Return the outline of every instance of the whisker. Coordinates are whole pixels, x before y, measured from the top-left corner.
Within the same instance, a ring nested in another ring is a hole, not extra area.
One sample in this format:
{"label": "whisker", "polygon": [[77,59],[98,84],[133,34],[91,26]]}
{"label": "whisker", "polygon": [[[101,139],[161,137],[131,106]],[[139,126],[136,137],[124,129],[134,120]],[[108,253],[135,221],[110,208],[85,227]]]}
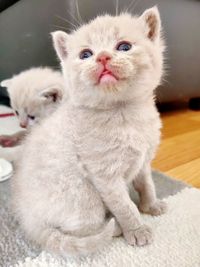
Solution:
{"label": "whisker", "polygon": [[171,82],[167,79],[166,78],[162,78],[162,81],[167,84],[171,86],[172,86],[172,82]]}
{"label": "whisker", "polygon": [[67,32],[71,32],[71,30],[73,29],[69,28],[63,26],[52,24],[51,25],[51,26],[56,27],[60,29],[63,29],[67,31]]}
{"label": "whisker", "polygon": [[136,7],[140,1],[141,0],[136,0],[132,7],[130,9],[131,13],[134,13]]}
{"label": "whisker", "polygon": [[63,21],[68,23],[76,29],[77,27],[77,25],[76,25],[70,21],[58,15],[55,16]]}
{"label": "whisker", "polygon": [[119,0],[116,0],[116,4],[115,2],[116,6],[116,16],[119,15]]}
{"label": "whisker", "polygon": [[125,13],[129,11],[129,10],[135,2],[137,0],[131,0],[131,1],[127,7],[123,9],[125,10],[124,11]]}
{"label": "whisker", "polygon": [[79,26],[81,26],[81,22],[73,15],[72,16],[72,12],[71,14],[67,9],[67,12],[78,25]]}
{"label": "whisker", "polygon": [[77,14],[78,15],[78,19],[79,19],[81,24],[84,24],[84,22],[80,14],[79,7],[78,0],[75,1]]}

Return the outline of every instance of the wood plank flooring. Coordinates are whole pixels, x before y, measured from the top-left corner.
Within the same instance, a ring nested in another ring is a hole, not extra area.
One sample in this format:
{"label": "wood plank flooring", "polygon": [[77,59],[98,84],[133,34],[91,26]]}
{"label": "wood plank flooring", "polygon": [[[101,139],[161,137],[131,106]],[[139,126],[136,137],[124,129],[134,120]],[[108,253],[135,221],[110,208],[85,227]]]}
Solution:
{"label": "wood plank flooring", "polygon": [[162,140],[156,157],[152,164],[153,168],[162,171],[168,175],[184,181],[196,187],[200,188],[200,111],[192,111],[186,108],[161,113],[161,117],[163,122],[162,136]]}

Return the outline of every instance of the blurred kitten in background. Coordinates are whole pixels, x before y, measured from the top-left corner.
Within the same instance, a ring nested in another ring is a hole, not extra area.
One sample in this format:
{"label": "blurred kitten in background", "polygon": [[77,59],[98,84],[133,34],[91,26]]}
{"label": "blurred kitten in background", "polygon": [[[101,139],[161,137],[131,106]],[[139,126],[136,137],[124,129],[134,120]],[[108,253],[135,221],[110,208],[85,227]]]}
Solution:
{"label": "blurred kitten in background", "polygon": [[[2,87],[6,87],[9,95],[12,107],[19,120],[20,127],[30,130],[30,127],[39,122],[43,118],[48,116],[55,110],[57,106],[60,102],[63,96],[63,80],[62,76],[60,72],[47,67],[38,67],[23,71],[9,79],[2,81],[1,84]],[[18,145],[27,133],[23,130],[12,135],[6,135],[0,136],[0,145],[4,147],[10,147]]]}

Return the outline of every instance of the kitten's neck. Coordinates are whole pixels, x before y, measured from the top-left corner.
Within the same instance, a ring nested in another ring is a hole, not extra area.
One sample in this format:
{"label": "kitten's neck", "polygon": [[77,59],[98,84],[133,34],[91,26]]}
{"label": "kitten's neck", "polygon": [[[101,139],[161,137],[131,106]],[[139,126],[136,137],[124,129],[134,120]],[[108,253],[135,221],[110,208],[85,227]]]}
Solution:
{"label": "kitten's neck", "polygon": [[78,106],[82,109],[91,110],[100,111],[113,110],[121,108],[125,108],[127,106],[131,104],[131,102],[125,101],[119,101],[117,102],[111,103],[108,105],[104,104],[100,104],[97,106],[92,106],[80,105]]}
{"label": "kitten's neck", "polygon": [[155,100],[153,96],[143,96],[143,97],[135,99],[131,99],[120,101],[121,100],[105,103],[107,102],[102,103],[98,103],[98,105],[93,105],[77,104],[72,103],[72,105],[79,109],[79,108],[83,110],[105,111],[109,111],[123,109],[130,108],[128,107],[138,108],[146,106],[154,106],[155,104]]}

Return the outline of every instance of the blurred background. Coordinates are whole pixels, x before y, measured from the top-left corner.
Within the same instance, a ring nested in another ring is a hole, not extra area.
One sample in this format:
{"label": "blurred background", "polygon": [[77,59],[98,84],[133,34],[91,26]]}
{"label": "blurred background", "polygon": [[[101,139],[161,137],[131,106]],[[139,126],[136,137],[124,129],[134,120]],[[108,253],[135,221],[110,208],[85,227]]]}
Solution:
{"label": "blurred background", "polygon": [[[80,15],[83,21],[87,21],[99,14],[107,12],[113,14],[115,13],[117,0],[103,0],[99,1],[95,0],[27,0],[0,0],[0,80],[6,79],[23,70],[33,66],[48,65],[57,68],[58,64],[52,45],[51,38],[49,33],[58,29],[69,31],[73,28],[73,24],[77,24]],[[140,14],[147,8],[157,5],[160,11],[167,46],[166,59],[166,74],[163,81],[163,85],[157,90],[157,97],[159,102],[169,102],[177,100],[188,100],[195,97],[200,97],[200,55],[199,51],[200,43],[200,35],[199,31],[200,25],[200,1],[193,0],[119,0],[119,11],[126,9],[132,13]],[[1,88],[0,92],[1,102],[8,103],[7,92]],[[77,10],[77,2],[78,3],[79,13]]]}

